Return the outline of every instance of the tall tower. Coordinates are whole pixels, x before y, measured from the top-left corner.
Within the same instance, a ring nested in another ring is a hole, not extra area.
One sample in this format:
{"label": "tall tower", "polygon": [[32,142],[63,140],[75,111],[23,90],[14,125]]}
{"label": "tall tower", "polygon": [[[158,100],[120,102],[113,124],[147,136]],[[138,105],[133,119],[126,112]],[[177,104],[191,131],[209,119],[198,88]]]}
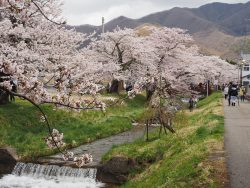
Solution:
{"label": "tall tower", "polygon": [[102,17],[102,33],[104,33],[104,24],[105,22],[104,17]]}

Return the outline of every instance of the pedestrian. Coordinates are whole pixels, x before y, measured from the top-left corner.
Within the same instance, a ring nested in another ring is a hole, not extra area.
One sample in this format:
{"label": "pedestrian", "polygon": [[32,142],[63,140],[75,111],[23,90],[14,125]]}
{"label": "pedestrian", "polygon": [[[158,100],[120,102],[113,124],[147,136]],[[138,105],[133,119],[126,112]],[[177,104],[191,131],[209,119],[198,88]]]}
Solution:
{"label": "pedestrian", "polygon": [[225,87],[226,86],[228,86],[224,84],[226,83],[223,83],[221,87],[222,91],[224,91]]}
{"label": "pedestrian", "polygon": [[[10,82],[11,86],[12,86],[11,91],[12,92],[15,93],[17,92],[17,80],[16,79],[12,79]],[[10,101],[14,101],[15,103],[15,98],[13,94],[11,93],[10,94]]]}
{"label": "pedestrian", "polygon": [[240,88],[239,95],[242,103],[243,101],[244,103],[245,97],[245,95],[246,91],[245,93],[246,90],[244,86],[241,86]]}
{"label": "pedestrian", "polygon": [[131,91],[133,88],[132,84],[128,84],[126,87],[126,92]]}
{"label": "pedestrian", "polygon": [[238,98],[238,94],[237,85],[233,84],[230,91],[229,92],[230,99],[233,107],[234,105],[235,107],[236,102]]}
{"label": "pedestrian", "polygon": [[192,95],[189,100],[189,109],[191,113],[194,107],[194,97]]}
{"label": "pedestrian", "polygon": [[232,87],[232,82],[230,82],[228,88],[228,106],[230,106],[231,102],[231,95],[230,95]]}
{"label": "pedestrian", "polygon": [[197,96],[194,96],[193,98],[194,104],[194,108],[198,107],[197,106],[198,100]]}
{"label": "pedestrian", "polygon": [[223,92],[225,99],[226,100],[228,96],[229,88],[226,84],[226,86],[224,88]]}

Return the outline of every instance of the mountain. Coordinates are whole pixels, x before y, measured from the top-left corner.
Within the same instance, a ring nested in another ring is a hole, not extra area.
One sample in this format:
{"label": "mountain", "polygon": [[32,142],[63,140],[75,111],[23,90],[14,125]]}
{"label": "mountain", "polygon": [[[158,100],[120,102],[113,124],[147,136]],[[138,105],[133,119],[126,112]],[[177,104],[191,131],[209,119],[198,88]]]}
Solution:
{"label": "mountain", "polygon": [[[170,10],[154,13],[138,19],[132,19],[122,16],[116,18],[105,24],[105,31],[111,31],[118,26],[121,28],[135,28],[146,23],[155,24],[170,27],[176,27],[188,30],[189,33],[194,36],[194,38],[204,53],[219,55],[225,58],[234,59],[238,56],[235,50],[236,46],[239,47],[243,40],[242,36],[250,35],[250,2],[246,3],[231,4],[221,3],[213,3],[202,6],[198,8],[179,8],[177,7]],[[78,32],[90,33],[95,30],[98,34],[102,31],[101,26],[84,25],[75,27]]]}
{"label": "mountain", "polygon": [[227,34],[224,33],[218,30],[212,30],[214,31],[207,30],[209,31],[196,32],[198,33],[193,34],[193,37],[199,46],[200,48],[202,53],[208,55],[216,55],[221,57],[225,59],[234,60],[239,58],[240,51],[237,47],[241,44],[242,39],[241,37],[237,37]]}
{"label": "mountain", "polygon": [[226,33],[238,36],[245,35],[249,33],[250,29],[250,2],[247,3],[243,4],[240,4],[242,3],[236,4],[214,3],[202,6],[201,7],[197,9],[193,9],[193,13],[197,16],[212,22],[222,27]]}

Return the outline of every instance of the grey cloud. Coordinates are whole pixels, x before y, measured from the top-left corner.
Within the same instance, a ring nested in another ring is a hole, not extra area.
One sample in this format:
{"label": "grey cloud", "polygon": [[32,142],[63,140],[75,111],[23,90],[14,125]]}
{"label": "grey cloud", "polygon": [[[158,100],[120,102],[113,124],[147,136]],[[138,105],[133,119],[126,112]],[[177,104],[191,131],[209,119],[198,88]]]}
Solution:
{"label": "grey cloud", "polygon": [[126,2],[125,2],[122,0],[64,0],[65,5],[64,10],[71,13],[74,12],[74,14],[76,14],[91,13],[105,10],[111,7],[118,6],[122,4],[126,4],[131,3],[134,1],[132,0],[126,0]]}

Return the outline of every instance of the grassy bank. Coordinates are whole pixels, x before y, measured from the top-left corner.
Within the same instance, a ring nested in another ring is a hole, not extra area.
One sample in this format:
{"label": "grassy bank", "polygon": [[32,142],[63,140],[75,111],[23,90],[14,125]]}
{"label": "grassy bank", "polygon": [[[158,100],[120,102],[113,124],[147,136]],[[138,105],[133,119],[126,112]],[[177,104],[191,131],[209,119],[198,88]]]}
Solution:
{"label": "grassy bank", "polygon": [[114,156],[124,156],[135,160],[137,164],[134,169],[131,169],[130,180],[124,185],[121,187],[135,187],[139,188],[152,187],[186,187],[223,187],[227,179],[225,168],[225,163],[223,155],[223,142],[224,122],[222,106],[221,93],[215,93],[199,103],[199,108],[190,113],[191,112],[180,112],[175,119],[175,128],[178,132],[175,134],[168,133],[170,134],[158,138],[158,131],[157,131],[149,136],[153,139],[149,142],[139,140],[134,143],[115,147],[108,153],[103,158],[104,161],[108,160]]}
{"label": "grassy bank", "polygon": [[[48,105],[42,107],[46,113],[53,128],[55,128],[64,133],[64,139],[67,144],[67,147],[74,147],[84,143],[115,134],[127,130],[131,128],[131,121],[140,117],[144,110],[145,98],[144,96],[138,96],[132,100],[125,100],[123,105],[119,106],[115,106],[107,109],[107,111],[104,115],[101,111],[84,111],[79,113],[77,112],[68,112],[64,110],[53,110],[53,107]],[[57,150],[49,150],[45,144],[44,138],[48,133],[45,124],[39,121],[41,115],[36,108],[26,101],[18,99],[15,103],[11,103],[0,107],[0,146],[9,146],[14,147],[19,155],[24,159],[31,159],[40,156],[48,155],[57,152]]]}

